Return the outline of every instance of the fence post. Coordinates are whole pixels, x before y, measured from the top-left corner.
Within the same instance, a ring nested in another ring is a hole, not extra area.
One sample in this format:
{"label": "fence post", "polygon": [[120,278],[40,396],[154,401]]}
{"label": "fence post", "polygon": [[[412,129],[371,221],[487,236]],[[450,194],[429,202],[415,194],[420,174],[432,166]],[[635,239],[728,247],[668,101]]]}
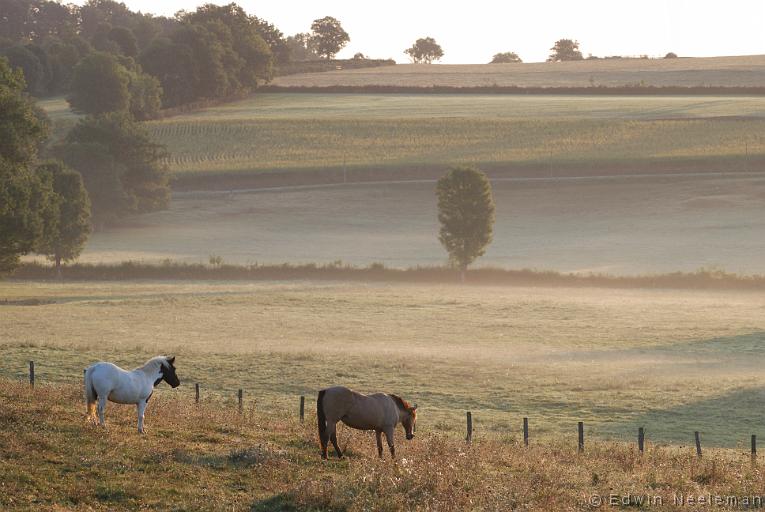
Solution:
{"label": "fence post", "polygon": [[643,427],[639,427],[638,432],[638,444],[639,452],[642,454],[644,451],[644,429]]}
{"label": "fence post", "polygon": [[33,360],[29,360],[29,377],[30,387],[34,388],[35,382],[35,365]]}
{"label": "fence post", "polygon": [[584,449],[584,424],[581,420],[578,423],[578,451],[583,453]]}
{"label": "fence post", "polygon": [[702,456],[702,452],[701,448],[700,435],[699,431],[695,431],[694,433],[695,441],[697,455],[700,459]]}
{"label": "fence post", "polygon": [[242,413],[243,409],[243,391],[244,390],[240,389],[238,391],[238,402],[239,412]]}
{"label": "fence post", "polygon": [[472,413],[468,410],[466,414],[467,428],[467,433],[466,440],[469,445],[472,441],[473,427],[472,417]]}
{"label": "fence post", "polygon": [[529,437],[528,418],[524,416],[523,421],[523,434],[524,444],[527,448],[529,444]]}
{"label": "fence post", "polygon": [[755,461],[757,456],[756,435],[752,433],[751,438],[751,457],[753,461]]}
{"label": "fence post", "polygon": [[300,403],[299,412],[300,422],[302,423],[304,422],[305,406],[305,396],[301,394],[300,399]]}
{"label": "fence post", "polygon": [[199,404],[200,400],[200,387],[199,383],[195,383],[195,403],[198,404]]}

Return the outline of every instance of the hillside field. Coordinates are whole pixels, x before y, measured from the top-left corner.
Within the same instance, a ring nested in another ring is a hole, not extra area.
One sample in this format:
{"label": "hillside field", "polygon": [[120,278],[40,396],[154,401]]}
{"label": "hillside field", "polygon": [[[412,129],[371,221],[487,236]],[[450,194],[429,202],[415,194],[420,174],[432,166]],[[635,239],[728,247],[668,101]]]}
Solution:
{"label": "hillside field", "polygon": [[[429,177],[454,164],[472,163],[498,175],[555,176],[657,172],[730,171],[762,170],[765,160],[765,98],[757,96],[729,97],[696,96],[645,97],[365,94],[307,94],[263,93],[244,100],[148,123],[149,130],[158,142],[166,145],[171,155],[168,163],[176,179],[176,187],[184,189],[237,188],[252,186],[245,178],[272,172],[311,172],[326,176],[324,181]],[[75,120],[62,99],[44,101],[42,105],[53,117],[55,138],[59,140]],[[297,176],[282,183],[310,183],[309,178]]]}
{"label": "hillside field", "polygon": [[38,383],[81,383],[83,367],[102,358],[132,368],[158,353],[175,354],[183,385],[176,390],[159,389],[161,400],[193,397],[193,382],[199,382],[204,399],[234,404],[237,389],[243,388],[247,403],[260,411],[273,409],[293,414],[302,393],[312,405],[317,389],[339,383],[368,392],[382,390],[398,393],[421,406],[418,433],[464,433],[465,410],[474,413],[477,439],[492,435],[517,439],[522,417],[529,417],[534,439],[574,439],[577,421],[585,421],[588,438],[632,441],[639,426],[645,427],[650,441],[688,446],[696,429],[702,432],[705,445],[746,449],[751,434],[765,435],[765,379],[762,373],[765,296],[760,292],[718,292],[402,285],[371,285],[303,282],[266,284],[233,282],[171,283],[155,282],[104,283],[0,282],[0,348],[3,354],[0,378],[25,380],[28,360],[35,360]]}
{"label": "hillside field", "polygon": [[574,62],[507,64],[401,64],[379,68],[332,71],[321,73],[310,73],[278,77],[273,84],[281,86],[363,86],[376,85],[421,87],[436,86],[466,87],[483,86],[560,87],[578,87],[599,86],[618,87],[630,84],[654,86],[727,86],[732,87],[755,86],[765,86],[765,55],[723,57],[663,59],[605,59]]}

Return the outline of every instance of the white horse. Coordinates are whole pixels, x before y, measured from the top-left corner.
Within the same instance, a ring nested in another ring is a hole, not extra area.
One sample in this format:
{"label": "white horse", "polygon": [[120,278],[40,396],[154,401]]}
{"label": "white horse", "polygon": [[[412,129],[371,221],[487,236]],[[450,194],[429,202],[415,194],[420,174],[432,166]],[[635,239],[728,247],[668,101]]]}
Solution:
{"label": "white horse", "polygon": [[95,421],[96,404],[97,400],[98,423],[105,427],[104,414],[107,400],[122,404],[136,404],[138,417],[138,433],[144,433],[144,411],[154,388],[164,379],[173,389],[180,385],[174,365],[175,357],[158,356],[151,359],[144,365],[131,371],[126,371],[111,363],[105,362],[95,363],[85,370],[85,391],[88,418]]}

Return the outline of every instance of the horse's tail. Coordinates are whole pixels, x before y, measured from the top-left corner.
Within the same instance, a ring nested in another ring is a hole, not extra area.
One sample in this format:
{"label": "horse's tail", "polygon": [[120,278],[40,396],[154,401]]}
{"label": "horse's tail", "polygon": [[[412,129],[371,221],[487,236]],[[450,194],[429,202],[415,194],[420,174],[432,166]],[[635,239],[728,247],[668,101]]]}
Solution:
{"label": "horse's tail", "polygon": [[320,390],[318,394],[317,403],[317,418],[319,438],[323,450],[324,446],[326,437],[326,418],[324,409],[323,404],[324,395],[326,390]]}
{"label": "horse's tail", "polygon": [[84,388],[85,398],[87,406],[87,412],[89,416],[93,415],[95,412],[95,404],[98,397],[97,393],[93,385],[92,379],[92,375],[93,367],[91,366],[85,370],[84,383]]}

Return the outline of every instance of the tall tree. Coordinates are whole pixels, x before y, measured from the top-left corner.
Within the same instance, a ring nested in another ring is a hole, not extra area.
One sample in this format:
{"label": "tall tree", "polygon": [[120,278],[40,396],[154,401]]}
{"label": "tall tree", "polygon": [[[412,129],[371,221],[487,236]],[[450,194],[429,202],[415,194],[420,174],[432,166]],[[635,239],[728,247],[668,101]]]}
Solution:
{"label": "tall tree", "polygon": [[130,105],[130,77],[126,68],[122,66],[114,55],[102,52],[95,52],[86,57],[75,67],[72,82],[72,89],[68,100],[72,108],[76,111],[88,114],[96,114],[119,111],[126,111]]}
{"label": "tall tree", "polygon": [[310,42],[316,53],[328,59],[332,59],[341,49],[345,47],[350,40],[348,33],[342,27],[339,21],[335,18],[327,16],[323,18],[314,20],[311,26],[311,35]]}
{"label": "tall tree", "polygon": [[6,59],[0,58],[0,275],[12,271],[18,264],[20,256],[32,251],[42,232],[44,215],[50,206],[50,192],[31,170],[37,155],[37,150],[47,134],[47,126],[31,102],[24,95],[25,84],[21,72],[12,70]]}
{"label": "tall tree", "polygon": [[416,40],[412,47],[408,48],[403,52],[409,55],[413,63],[423,63],[430,64],[435,60],[439,60],[443,57],[444,53],[440,45],[431,37],[424,37]]}
{"label": "tall tree", "polygon": [[490,182],[484,173],[473,167],[453,167],[437,182],[438,218],[441,225],[439,240],[449,254],[451,263],[460,270],[461,278],[464,282],[467,266],[484,254],[493,237],[493,226],[495,218],[495,210]]}
{"label": "tall tree", "polygon": [[[125,168],[119,177],[123,192],[130,202],[130,211],[143,213],[162,209],[166,207],[169,201],[169,175],[165,159],[167,155],[165,147],[152,142],[146,128],[133,120],[129,113],[121,112],[115,112],[97,116],[89,116],[79,121],[67,135],[62,151],[66,152],[66,146],[72,144],[87,144],[100,145],[107,149],[107,154],[116,162]],[[76,170],[80,170],[75,164],[71,164]]]}
{"label": "tall tree", "polygon": [[51,207],[49,211],[50,219],[45,223],[40,237],[35,248],[35,252],[48,256],[55,264],[57,277],[61,277],[61,262],[76,259],[82,251],[91,231],[90,218],[90,202],[80,174],[68,168],[62,163],[58,161],[49,161],[38,166],[36,171],[41,181],[49,184],[51,191]]}
{"label": "tall tree", "polygon": [[551,49],[551,53],[547,62],[574,61],[583,60],[583,56],[579,48],[579,42],[569,39],[559,39]]}

